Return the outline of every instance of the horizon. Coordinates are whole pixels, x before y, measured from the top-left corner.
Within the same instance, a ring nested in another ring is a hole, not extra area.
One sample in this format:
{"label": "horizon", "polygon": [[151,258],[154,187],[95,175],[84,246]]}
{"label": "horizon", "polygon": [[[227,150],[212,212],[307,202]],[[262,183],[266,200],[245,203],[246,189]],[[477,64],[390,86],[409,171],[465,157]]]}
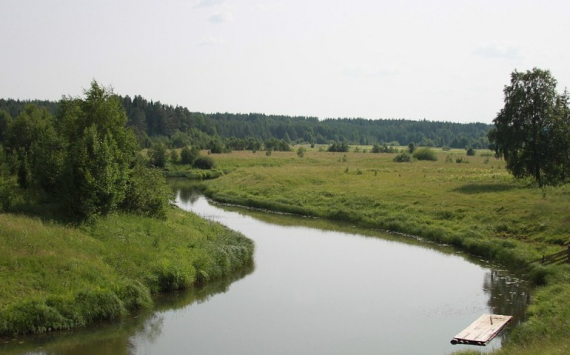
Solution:
{"label": "horizon", "polygon": [[561,45],[554,34],[570,31],[565,14],[570,13],[570,3],[560,0],[545,2],[507,0],[499,3],[488,0],[457,2],[446,0],[425,3],[417,0],[380,2],[365,0],[325,2],[321,1],[224,0],[112,1],[60,0],[53,2],[34,0],[6,0],[0,18],[1,43],[5,54],[0,61],[0,97],[57,101],[63,96],[80,96],[92,80],[114,88],[114,93],[127,96],[134,92],[147,99],[204,113],[262,113],[267,115],[327,118],[400,119],[418,121],[491,124],[503,105],[503,89],[514,70],[525,71],[536,67],[552,71],[560,92],[570,83],[570,47]]}

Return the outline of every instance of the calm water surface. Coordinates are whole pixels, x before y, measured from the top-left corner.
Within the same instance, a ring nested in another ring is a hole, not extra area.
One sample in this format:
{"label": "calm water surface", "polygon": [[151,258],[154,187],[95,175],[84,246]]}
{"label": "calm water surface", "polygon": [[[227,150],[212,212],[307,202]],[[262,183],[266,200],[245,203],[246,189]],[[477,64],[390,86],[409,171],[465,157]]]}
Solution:
{"label": "calm water surface", "polygon": [[[210,354],[446,354],[467,347],[449,344],[450,339],[483,313],[514,315],[517,323],[523,316],[528,297],[525,284],[514,276],[458,254],[447,248],[420,242],[412,238],[392,236],[311,219],[271,214],[213,205],[203,197],[183,188],[177,190],[176,204],[181,208],[222,223],[254,240],[256,245],[255,266],[228,280],[221,280],[203,289],[161,296],[157,300],[157,307],[120,322],[73,332],[16,340],[0,348],[10,354]],[[485,347],[470,347],[485,352],[501,346],[502,339],[498,337]]]}

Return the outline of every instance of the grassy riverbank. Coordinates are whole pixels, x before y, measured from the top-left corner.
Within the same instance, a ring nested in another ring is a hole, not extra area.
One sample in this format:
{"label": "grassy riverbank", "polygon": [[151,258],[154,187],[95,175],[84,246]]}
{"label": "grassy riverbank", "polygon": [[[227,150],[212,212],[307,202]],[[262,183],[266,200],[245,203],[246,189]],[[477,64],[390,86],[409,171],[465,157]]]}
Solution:
{"label": "grassy riverbank", "polygon": [[[394,163],[395,154],[347,153],[332,153],[310,150],[301,158],[293,152],[273,152],[271,157],[261,153],[239,152],[214,156],[218,168],[232,172],[217,179],[204,182],[206,193],[218,201],[352,222],[359,225],[411,234],[442,243],[450,244],[462,250],[522,271],[529,262],[547,254],[564,250],[563,244],[570,242],[570,186],[536,188],[531,182],[514,180],[504,168],[504,162],[493,157],[490,153],[467,157],[464,151],[438,151],[438,161],[416,161],[412,163]],[[510,342],[500,352],[506,354],[557,354],[570,350],[570,308],[566,301],[570,295],[570,268],[563,266],[542,267],[533,265],[526,276],[542,286],[535,291],[527,322],[515,331]]]}
{"label": "grassy riverbank", "polygon": [[170,208],[166,221],[131,215],[113,215],[98,219],[95,223],[78,227],[65,226],[22,215],[0,213],[0,338],[31,332],[38,333],[81,326],[94,322],[117,318],[138,308],[151,306],[151,293],[183,289],[228,275],[243,267],[252,263],[254,245],[247,238],[216,223],[204,220],[190,213]]}

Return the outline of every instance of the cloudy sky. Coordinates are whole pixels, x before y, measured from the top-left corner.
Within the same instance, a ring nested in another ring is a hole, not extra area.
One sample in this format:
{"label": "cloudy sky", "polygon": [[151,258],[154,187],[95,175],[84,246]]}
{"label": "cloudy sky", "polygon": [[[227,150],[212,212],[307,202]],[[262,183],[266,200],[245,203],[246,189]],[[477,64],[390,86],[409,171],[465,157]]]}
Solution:
{"label": "cloudy sky", "polygon": [[560,91],[570,84],[570,0],[537,1],[515,0],[191,0],[2,0],[0,15],[0,98],[59,100],[63,95],[80,96],[93,79],[122,95],[138,95],[167,104],[186,106],[192,111],[208,112],[257,113],[329,117],[399,118],[462,122],[491,122],[503,103],[503,86],[508,84],[512,70],[524,71],[537,67],[549,70],[558,81]]}

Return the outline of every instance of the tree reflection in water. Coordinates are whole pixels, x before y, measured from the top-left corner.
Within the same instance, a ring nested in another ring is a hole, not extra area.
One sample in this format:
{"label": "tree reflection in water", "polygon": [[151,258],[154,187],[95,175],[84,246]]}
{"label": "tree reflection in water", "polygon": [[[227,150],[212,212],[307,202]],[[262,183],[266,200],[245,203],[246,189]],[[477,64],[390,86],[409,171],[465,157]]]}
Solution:
{"label": "tree reflection in water", "polygon": [[101,324],[67,332],[59,332],[20,338],[8,344],[0,344],[0,353],[8,355],[22,354],[37,355],[98,355],[103,354],[126,355],[137,354],[138,339],[142,339],[153,344],[161,335],[164,321],[163,313],[172,310],[182,309],[196,303],[206,302],[215,295],[228,292],[230,284],[243,278],[254,271],[254,264],[244,268],[231,277],[215,280],[204,286],[183,291],[157,295],[155,299],[155,307],[151,310],[144,310],[118,321]]}
{"label": "tree reflection in water", "polygon": [[[494,314],[509,315],[514,316],[508,327],[511,328],[524,320],[526,309],[530,301],[529,287],[528,282],[508,274],[506,270],[491,270],[485,274],[483,285],[484,291],[489,294],[489,299],[488,304]],[[500,333],[503,338],[507,336],[508,332]]]}

